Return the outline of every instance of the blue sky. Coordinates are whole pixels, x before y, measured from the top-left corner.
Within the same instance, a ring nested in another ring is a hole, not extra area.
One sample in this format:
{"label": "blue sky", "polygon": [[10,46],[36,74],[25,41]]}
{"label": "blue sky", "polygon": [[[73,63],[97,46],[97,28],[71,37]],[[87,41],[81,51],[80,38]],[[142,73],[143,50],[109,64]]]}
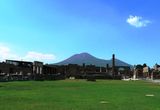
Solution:
{"label": "blue sky", "polygon": [[87,52],[97,57],[105,59],[110,59],[113,53],[115,53],[117,58],[131,64],[141,64],[146,63],[150,66],[152,66],[156,63],[160,63],[160,53],[159,49],[160,33],[160,17],[159,12],[160,0],[91,0],[1,0],[0,3],[0,60],[6,59],[31,60],[39,60],[50,63],[54,63],[63,60],[68,57],[74,54],[83,52]]}

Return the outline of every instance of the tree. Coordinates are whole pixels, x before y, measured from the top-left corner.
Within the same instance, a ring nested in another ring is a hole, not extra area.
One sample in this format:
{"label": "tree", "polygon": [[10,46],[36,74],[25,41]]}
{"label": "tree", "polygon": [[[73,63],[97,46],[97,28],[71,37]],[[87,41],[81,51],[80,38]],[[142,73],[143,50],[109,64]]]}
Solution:
{"label": "tree", "polygon": [[144,62],[143,67],[147,67],[147,64],[145,63]]}

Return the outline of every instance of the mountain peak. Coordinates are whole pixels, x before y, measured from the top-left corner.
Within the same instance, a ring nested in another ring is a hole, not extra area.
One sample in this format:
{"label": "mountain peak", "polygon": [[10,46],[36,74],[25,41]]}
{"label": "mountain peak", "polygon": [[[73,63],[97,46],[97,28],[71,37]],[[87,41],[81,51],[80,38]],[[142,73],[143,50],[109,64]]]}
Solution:
{"label": "mountain peak", "polygon": [[90,54],[86,52],[84,52],[82,53],[76,54],[71,57],[75,57],[84,58],[88,58],[91,57],[89,58],[93,57],[95,57]]}
{"label": "mountain peak", "polygon": [[78,55],[90,55],[90,54],[86,52],[83,52]]}

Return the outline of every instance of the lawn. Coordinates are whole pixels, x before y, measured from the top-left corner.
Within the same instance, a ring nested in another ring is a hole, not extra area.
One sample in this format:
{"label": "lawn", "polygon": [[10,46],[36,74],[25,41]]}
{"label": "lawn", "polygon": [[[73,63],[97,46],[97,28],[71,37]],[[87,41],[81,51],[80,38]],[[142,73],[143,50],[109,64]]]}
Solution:
{"label": "lawn", "polygon": [[[99,80],[95,82],[88,82],[84,80],[61,80],[59,81],[41,81],[43,82],[37,81],[3,82],[0,83],[0,110],[160,110],[160,85],[147,82],[143,81],[133,81],[125,82],[127,81],[105,80]],[[153,94],[153,97],[147,97],[146,94]]]}

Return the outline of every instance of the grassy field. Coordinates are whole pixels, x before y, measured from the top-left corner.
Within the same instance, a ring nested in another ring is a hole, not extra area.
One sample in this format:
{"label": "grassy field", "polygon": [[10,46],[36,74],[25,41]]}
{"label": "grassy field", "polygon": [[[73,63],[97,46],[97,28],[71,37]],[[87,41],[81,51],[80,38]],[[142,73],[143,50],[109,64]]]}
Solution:
{"label": "grassy field", "polygon": [[[133,81],[127,82],[123,81],[105,80],[99,80],[95,82],[88,82],[84,80],[63,80],[59,81],[44,81],[40,82],[38,81],[10,82],[0,83],[0,110],[160,110],[160,85],[142,81]],[[154,94],[154,97],[146,97],[146,94]]]}

